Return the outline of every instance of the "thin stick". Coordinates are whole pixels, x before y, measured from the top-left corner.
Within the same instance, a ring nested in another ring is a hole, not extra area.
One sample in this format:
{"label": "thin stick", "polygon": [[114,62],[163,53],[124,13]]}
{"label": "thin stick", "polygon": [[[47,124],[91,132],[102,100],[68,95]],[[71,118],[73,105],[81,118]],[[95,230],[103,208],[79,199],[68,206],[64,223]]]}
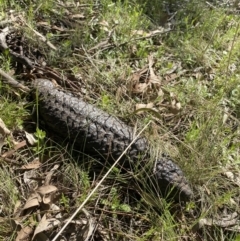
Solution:
{"label": "thin stick", "polygon": [[31,90],[28,87],[23,85],[17,81],[15,79],[5,72],[0,68],[0,76],[2,76],[8,84],[14,87],[14,88],[18,88],[25,92]]}
{"label": "thin stick", "polygon": [[62,228],[58,233],[53,239],[52,241],[56,241],[57,239],[65,229],[68,225],[78,213],[84,206],[91,197],[99,187],[109,174],[119,161],[131,146],[137,139],[148,126],[151,122],[150,120],[144,127],[132,141],[124,151],[114,163],[108,171],[99,182],[87,197],[84,201],[79,207],[73,214]]}
{"label": "thin stick", "polygon": [[40,33],[34,29],[28,24],[26,22],[21,15],[20,17],[19,15],[20,20],[32,31],[33,31],[35,35],[37,35],[40,39],[42,41],[47,44],[50,48],[56,51],[57,49],[51,42],[47,40],[47,38]]}

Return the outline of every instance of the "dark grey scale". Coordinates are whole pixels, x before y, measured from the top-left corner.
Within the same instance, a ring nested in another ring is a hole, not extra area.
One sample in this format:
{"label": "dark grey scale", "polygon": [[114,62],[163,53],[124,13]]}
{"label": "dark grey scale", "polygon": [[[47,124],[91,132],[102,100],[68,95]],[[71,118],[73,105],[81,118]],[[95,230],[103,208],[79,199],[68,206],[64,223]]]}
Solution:
{"label": "dark grey scale", "polygon": [[[84,147],[83,151],[88,154],[99,158],[108,159],[108,161],[115,161],[132,141],[134,138],[134,130],[116,117],[112,116],[88,103],[83,100],[56,88],[52,82],[46,79],[37,79],[33,81],[33,87],[38,94],[39,109],[40,115],[49,127],[60,136],[64,138],[68,137],[79,148]],[[150,169],[149,177],[153,175],[162,194],[171,191],[178,200],[189,200],[193,194],[191,189],[181,169],[168,157],[164,155],[156,161],[156,165]],[[131,166],[134,162],[139,161],[140,154],[144,156],[140,165],[144,168],[147,160],[151,155],[148,142],[146,138],[140,136],[129,149],[122,159],[125,166],[131,159]],[[36,92],[32,95],[36,96]]]}

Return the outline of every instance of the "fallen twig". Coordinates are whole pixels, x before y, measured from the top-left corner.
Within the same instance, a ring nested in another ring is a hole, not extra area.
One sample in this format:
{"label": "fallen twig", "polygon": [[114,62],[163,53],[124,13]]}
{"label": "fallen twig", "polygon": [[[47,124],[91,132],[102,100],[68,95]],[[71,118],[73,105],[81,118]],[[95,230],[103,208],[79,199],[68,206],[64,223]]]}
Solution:
{"label": "fallen twig", "polygon": [[5,81],[6,79],[7,83],[15,88],[18,88],[25,92],[30,90],[29,88],[23,85],[17,81],[12,77],[1,69],[0,70],[0,74],[4,79]]}
{"label": "fallen twig", "polygon": [[49,41],[48,41],[46,37],[45,37],[40,33],[34,29],[28,24],[26,22],[20,15],[19,17],[23,24],[24,23],[32,32],[33,30],[34,34],[38,36],[39,38],[40,36],[40,40],[47,44],[50,48],[56,51],[58,49]]}

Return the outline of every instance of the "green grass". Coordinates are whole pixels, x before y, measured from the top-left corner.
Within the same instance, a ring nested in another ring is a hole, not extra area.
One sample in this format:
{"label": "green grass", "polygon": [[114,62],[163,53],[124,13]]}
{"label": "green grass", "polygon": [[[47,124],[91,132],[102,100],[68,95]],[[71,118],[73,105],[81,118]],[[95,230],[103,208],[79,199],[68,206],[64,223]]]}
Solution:
{"label": "green grass", "polygon": [[[210,8],[204,1],[191,1],[180,7],[169,6],[170,13],[175,13],[170,26],[172,31],[150,37],[146,35],[167,25],[167,11],[163,1],[119,1],[103,0],[100,5],[93,1],[68,1],[66,6],[50,1],[42,0],[37,3],[24,1],[0,1],[0,16],[3,21],[9,9],[14,9],[19,14],[23,14],[27,25],[18,26],[19,34],[25,41],[24,51],[31,56],[37,48],[48,65],[61,75],[72,75],[79,77],[78,90],[69,90],[82,93],[87,101],[112,114],[117,116],[132,126],[142,128],[150,119],[152,123],[145,133],[153,145],[152,151],[155,156],[158,149],[168,153],[182,168],[193,188],[196,197],[184,206],[167,201],[152,191],[145,181],[147,167],[139,168],[138,172],[124,174],[120,172],[120,167],[115,168],[103,184],[90,199],[85,207],[89,213],[98,219],[102,232],[96,231],[104,240],[111,236],[115,240],[218,240],[238,240],[237,232],[231,231],[218,225],[205,225],[197,230],[197,223],[202,219],[216,220],[228,214],[239,212],[238,202],[239,192],[239,110],[240,104],[239,59],[240,33],[238,16],[230,13],[224,5]],[[18,152],[20,156],[19,165],[26,164],[38,156],[43,165],[37,172],[38,177],[45,178],[55,165],[59,165],[50,183],[59,189],[54,203],[60,208],[65,220],[78,208],[97,184],[104,173],[103,167],[90,157],[77,155],[74,151],[49,140],[48,131],[34,130],[38,143],[33,147],[29,146]],[[0,239],[13,240],[17,236],[9,222],[17,217],[13,210],[19,200],[22,208],[34,187],[29,187],[23,181],[24,172],[6,162],[0,160],[0,197],[4,207],[0,214]],[[0,116],[9,129],[25,129],[26,116],[30,115],[25,105],[28,100],[22,94],[0,82]],[[0,57],[1,69],[13,73],[16,67],[6,50]],[[152,102],[154,109],[133,114],[137,104],[147,104]],[[37,38],[32,29],[37,31],[47,38],[58,50],[50,49],[47,44]],[[36,227],[36,208],[23,223],[29,223]],[[144,92],[134,92],[135,88],[148,84]],[[148,68],[150,54],[153,59],[152,69]],[[159,79],[153,81],[151,69]],[[81,211],[78,216],[79,220],[86,218]],[[82,14],[74,20],[69,17],[75,14]],[[19,73],[14,76],[21,79]],[[141,180],[141,186],[135,180]],[[11,149],[11,144],[5,150]]]}
{"label": "green grass", "polygon": [[[22,195],[19,189],[19,176],[14,173],[12,167],[8,161],[0,157],[0,193],[1,197],[0,230],[0,240],[13,240],[15,234],[15,229],[13,224],[12,219],[14,213],[17,209],[17,207],[21,201],[21,197]],[[0,117],[3,121],[8,129],[12,131],[17,130],[22,130],[24,121],[29,115],[29,111],[26,110],[24,102],[21,97],[21,95],[11,88],[2,83],[1,82],[0,89],[0,109],[1,115]],[[4,142],[8,143],[12,148],[13,146],[12,139],[7,137]],[[1,151],[4,152],[3,148]]]}

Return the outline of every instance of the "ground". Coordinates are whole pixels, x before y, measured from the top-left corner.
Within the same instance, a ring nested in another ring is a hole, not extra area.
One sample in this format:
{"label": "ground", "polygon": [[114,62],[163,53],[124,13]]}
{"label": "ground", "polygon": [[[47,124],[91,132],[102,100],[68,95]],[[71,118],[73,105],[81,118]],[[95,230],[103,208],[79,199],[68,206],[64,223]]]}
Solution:
{"label": "ground", "polygon": [[[30,1],[10,1],[0,1],[1,18],[0,48],[1,76],[0,95],[1,121],[0,193],[0,240],[189,240],[240,240],[239,211],[240,200],[239,143],[240,92],[239,69],[240,27],[239,16],[240,7],[238,1],[182,1],[180,5],[173,1],[140,1],[134,0],[118,1],[108,0],[54,1],[50,0]],[[37,78],[46,78],[77,96],[122,120],[139,131],[152,121],[143,133],[155,147],[171,156],[184,172],[194,192],[194,198],[186,203],[177,203],[151,192],[144,184],[144,179],[139,173],[123,172],[115,167],[106,178],[102,180],[107,168],[96,164],[97,160],[76,152],[70,143],[62,143],[36,113],[36,101],[32,99],[31,81]],[[138,185],[139,176],[143,181]]]}

